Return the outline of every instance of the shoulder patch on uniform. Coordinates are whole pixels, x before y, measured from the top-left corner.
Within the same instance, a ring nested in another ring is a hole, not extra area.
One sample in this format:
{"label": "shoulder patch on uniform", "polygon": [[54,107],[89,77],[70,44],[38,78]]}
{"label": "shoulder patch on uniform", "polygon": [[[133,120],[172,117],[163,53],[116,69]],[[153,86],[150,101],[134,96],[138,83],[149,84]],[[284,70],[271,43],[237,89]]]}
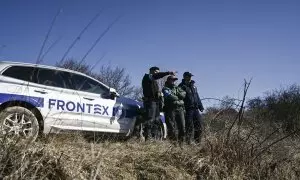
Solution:
{"label": "shoulder patch on uniform", "polygon": [[171,95],[171,91],[168,89],[163,89],[163,92],[164,96],[168,96]]}

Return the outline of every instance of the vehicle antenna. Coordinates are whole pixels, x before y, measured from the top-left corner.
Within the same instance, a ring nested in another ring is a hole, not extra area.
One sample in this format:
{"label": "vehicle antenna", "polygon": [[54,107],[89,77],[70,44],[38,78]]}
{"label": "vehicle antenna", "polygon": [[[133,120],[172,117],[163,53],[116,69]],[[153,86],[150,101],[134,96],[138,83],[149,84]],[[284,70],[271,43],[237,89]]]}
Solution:
{"label": "vehicle antenna", "polygon": [[38,55],[36,64],[39,64],[41,62],[40,58],[42,54],[44,47],[48,39],[53,27],[58,16],[62,11],[62,9],[59,9],[52,21],[49,29],[46,35],[40,50]]}

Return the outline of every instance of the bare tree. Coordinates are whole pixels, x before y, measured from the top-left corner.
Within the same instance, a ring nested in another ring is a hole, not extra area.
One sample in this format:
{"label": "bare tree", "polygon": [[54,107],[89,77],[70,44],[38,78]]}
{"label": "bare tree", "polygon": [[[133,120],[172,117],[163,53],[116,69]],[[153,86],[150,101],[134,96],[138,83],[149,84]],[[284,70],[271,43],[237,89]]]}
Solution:
{"label": "bare tree", "polygon": [[92,66],[86,63],[83,63],[78,61],[74,59],[68,59],[60,63],[56,63],[56,66],[77,71],[88,75],[96,79],[109,86],[110,87],[115,88],[120,95],[132,98],[139,100],[141,95],[141,91],[140,88],[138,88],[132,85],[131,79],[129,75],[126,71],[125,68],[117,67],[119,66],[114,67],[107,65],[108,66],[103,65],[101,66],[99,71],[94,71]]}
{"label": "bare tree", "polygon": [[76,71],[89,75],[91,75],[91,71],[92,67],[89,65],[85,63],[78,64],[80,63],[74,59],[70,58],[72,59],[68,59],[62,62],[63,63],[58,63],[57,61],[56,66],[59,67],[72,70]]}
{"label": "bare tree", "polygon": [[132,93],[129,97],[136,100],[141,101],[143,101],[142,97],[143,99],[143,91],[142,87],[135,87],[135,88]]}
{"label": "bare tree", "polygon": [[100,69],[100,71],[93,73],[93,77],[98,80],[109,86],[114,88],[123,96],[129,96],[132,94],[135,87],[133,86],[132,85],[131,79],[129,75],[129,74],[126,73],[125,68],[107,66],[102,65]]}

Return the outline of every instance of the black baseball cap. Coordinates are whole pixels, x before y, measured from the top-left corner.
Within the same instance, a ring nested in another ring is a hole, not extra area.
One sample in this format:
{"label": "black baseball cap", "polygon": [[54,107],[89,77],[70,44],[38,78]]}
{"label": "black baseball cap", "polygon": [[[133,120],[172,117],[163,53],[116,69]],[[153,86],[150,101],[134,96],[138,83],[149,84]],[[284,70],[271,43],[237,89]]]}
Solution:
{"label": "black baseball cap", "polygon": [[176,81],[177,80],[179,79],[175,76],[171,75],[169,77],[168,75],[167,81],[172,80]]}
{"label": "black baseball cap", "polygon": [[184,72],[183,76],[186,77],[184,76],[189,76],[189,77],[193,76],[193,74],[189,72]]}
{"label": "black baseball cap", "polygon": [[154,66],[149,69],[151,71],[160,70],[157,66]]}

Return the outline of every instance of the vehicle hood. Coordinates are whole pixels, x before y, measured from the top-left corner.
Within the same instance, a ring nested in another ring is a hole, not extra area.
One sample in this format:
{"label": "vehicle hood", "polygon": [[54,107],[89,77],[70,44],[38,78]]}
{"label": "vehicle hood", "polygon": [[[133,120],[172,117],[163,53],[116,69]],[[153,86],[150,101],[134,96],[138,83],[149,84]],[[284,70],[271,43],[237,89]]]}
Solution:
{"label": "vehicle hood", "polygon": [[139,101],[137,101],[133,99],[125,97],[118,97],[116,100],[118,104],[122,104],[121,103],[124,105],[131,106],[139,108],[142,108],[143,107],[143,103]]}

